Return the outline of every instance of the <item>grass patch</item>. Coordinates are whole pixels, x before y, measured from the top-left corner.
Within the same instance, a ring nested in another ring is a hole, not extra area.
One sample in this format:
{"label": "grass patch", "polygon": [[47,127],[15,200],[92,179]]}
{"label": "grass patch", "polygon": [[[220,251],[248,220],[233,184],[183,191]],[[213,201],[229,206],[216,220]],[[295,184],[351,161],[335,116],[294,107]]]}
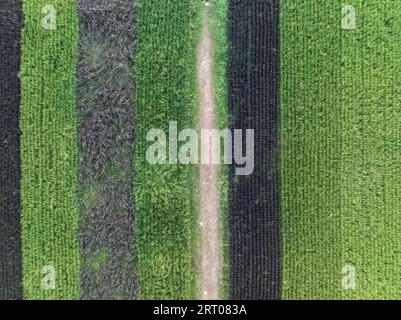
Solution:
{"label": "grass patch", "polygon": [[109,258],[110,254],[108,252],[104,247],[100,252],[97,253],[97,255],[85,257],[87,258],[87,261],[85,262],[86,266],[92,270],[94,272],[99,272],[101,265],[105,263]]}

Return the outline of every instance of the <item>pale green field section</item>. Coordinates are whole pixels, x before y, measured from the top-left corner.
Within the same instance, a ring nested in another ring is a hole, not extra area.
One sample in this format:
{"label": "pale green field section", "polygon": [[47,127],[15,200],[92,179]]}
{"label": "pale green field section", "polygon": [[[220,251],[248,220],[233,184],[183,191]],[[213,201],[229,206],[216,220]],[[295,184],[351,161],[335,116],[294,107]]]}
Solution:
{"label": "pale green field section", "polygon": [[340,1],[296,1],[282,0],[281,7],[281,146],[283,264],[283,299],[396,299],[400,297],[401,255],[401,110],[400,105],[401,81],[401,1],[352,1],[355,11],[355,29],[343,29],[342,18],[352,18],[352,11],[342,11],[343,5]]}

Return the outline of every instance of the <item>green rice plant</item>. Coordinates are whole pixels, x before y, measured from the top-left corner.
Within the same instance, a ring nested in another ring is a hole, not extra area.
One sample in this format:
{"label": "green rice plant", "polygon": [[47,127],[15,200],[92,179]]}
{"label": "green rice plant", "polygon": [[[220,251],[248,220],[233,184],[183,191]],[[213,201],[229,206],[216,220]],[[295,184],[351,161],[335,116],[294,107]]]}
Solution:
{"label": "green rice plant", "polygon": [[196,187],[198,180],[196,168],[184,165],[151,165],[146,160],[146,151],[150,144],[146,140],[147,132],[153,128],[161,129],[168,134],[169,121],[177,121],[178,130],[197,127],[197,123],[196,46],[199,34],[199,12],[201,1],[193,0],[144,0],[139,3],[137,26],[137,47],[135,63],[135,73],[137,90],[136,95],[137,112],[136,117],[136,163],[135,200],[137,217],[136,236],[138,269],[140,288],[139,299],[185,299],[196,298],[198,290],[198,278],[196,252],[196,242],[197,238],[196,225],[198,214]]}
{"label": "green rice plant", "polygon": [[75,0],[30,0],[23,3],[24,18],[25,24],[22,36],[22,59],[20,76],[21,80],[22,94],[20,127],[22,132],[21,143],[22,178],[21,185],[22,207],[22,236],[24,299],[74,299],[79,297],[79,247],[77,234],[79,217],[75,195],[77,182],[76,108],[75,100],[76,76],[75,78],[78,31],[77,15],[75,8]]}
{"label": "green rice plant", "polygon": [[[341,30],[341,42],[339,52],[341,56],[341,108],[340,112],[341,128],[339,133],[341,168],[338,182],[341,187],[341,264],[346,290],[342,290],[342,299],[399,299],[401,290],[400,274],[401,266],[401,143],[401,110],[400,106],[401,76],[400,64],[401,60],[401,1],[367,1],[359,0],[353,2],[356,18],[354,30]],[[350,290],[349,273],[355,273],[355,288]],[[344,25],[347,26],[346,15],[351,13],[345,9]]]}
{"label": "green rice plant", "polygon": [[[401,1],[352,1],[352,7],[345,8],[337,0],[300,2],[287,0],[281,2],[281,145],[283,264],[283,299],[399,299],[401,260],[401,197],[400,153],[401,145],[401,111],[399,105],[400,84]],[[350,24],[346,19],[354,19],[351,11],[355,11],[355,22]]]}

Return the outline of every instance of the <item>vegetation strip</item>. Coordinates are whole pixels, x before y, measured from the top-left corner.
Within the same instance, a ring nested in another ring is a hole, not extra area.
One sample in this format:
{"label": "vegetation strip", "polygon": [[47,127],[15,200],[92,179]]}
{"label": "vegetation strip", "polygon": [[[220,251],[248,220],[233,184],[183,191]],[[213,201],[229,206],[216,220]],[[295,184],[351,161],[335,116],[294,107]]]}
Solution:
{"label": "vegetation strip", "polygon": [[153,143],[146,139],[149,130],[154,128],[163,130],[168,135],[169,121],[177,121],[178,130],[197,127],[198,110],[196,76],[196,47],[199,35],[199,14],[202,2],[197,0],[142,0],[138,10],[137,35],[137,49],[135,63],[135,74],[137,87],[136,96],[137,111],[136,116],[136,175],[135,196],[137,220],[136,238],[137,242],[137,257],[141,299],[195,299],[198,295],[199,275],[196,242],[198,238],[196,224],[199,213],[197,198],[198,172],[191,166],[180,164],[150,164],[146,159],[147,148]]}
{"label": "vegetation strip", "polygon": [[76,101],[75,93],[76,87],[75,75],[78,37],[78,20],[75,0],[53,0],[51,6],[47,0],[31,0],[23,2],[25,22],[22,35],[21,91],[21,152],[22,174],[21,186],[22,208],[22,234],[24,299],[79,299],[79,248],[78,233],[79,215],[76,198],[77,180]]}
{"label": "vegetation strip", "polygon": [[20,83],[18,77],[20,65],[20,36],[22,25],[22,6],[20,0],[4,0],[0,7],[0,93],[0,190],[0,300],[18,300],[22,298],[22,267],[20,209],[20,139],[19,120],[20,98]]}
{"label": "vegetation strip", "polygon": [[79,178],[79,192],[81,219],[80,235],[81,251],[81,299],[132,299],[136,297],[138,289],[137,275],[135,266],[134,173],[135,108],[134,104],[135,94],[135,86],[133,70],[135,41],[136,1],[116,0],[111,1],[101,0],[78,0],[78,9],[80,24],[80,39],[77,70],[78,82],[77,104],[78,112]]}
{"label": "vegetation strip", "polygon": [[[341,90],[335,93],[341,92],[340,132],[341,142],[341,173],[341,248],[342,252],[341,267],[342,299],[399,299],[401,290],[400,274],[401,266],[401,134],[401,110],[400,106],[401,74],[400,64],[401,60],[401,1],[384,0],[379,2],[358,0],[353,2],[356,14],[355,30],[341,30]],[[352,290],[352,277],[354,273],[355,290]]]}
{"label": "vegetation strip", "polygon": [[[211,10],[209,18],[210,28],[213,44],[213,50],[212,54],[213,62],[213,81],[214,87],[216,127],[221,130],[228,129],[227,80],[228,44],[227,34],[228,4],[228,0],[209,0]],[[218,166],[217,178],[218,177],[217,186],[219,201],[219,221],[218,228],[220,257],[219,294],[219,299],[229,299],[229,294],[228,290],[229,284],[229,238],[228,215],[228,181],[229,165],[222,164]],[[224,144],[220,146],[223,148]]]}
{"label": "vegetation strip", "polygon": [[[401,198],[400,159],[401,135],[399,97],[400,89],[401,1],[353,1],[353,8],[342,8],[336,0],[324,1],[313,0],[306,3],[287,1],[281,2],[281,134],[282,192],[283,268],[283,299],[398,299],[401,288],[399,277],[401,258]],[[356,14],[353,22],[352,11]]]}
{"label": "vegetation strip", "polygon": [[340,263],[341,252],[339,240],[340,233],[340,210],[338,147],[340,141],[335,135],[339,133],[338,120],[340,109],[339,90],[341,66],[339,53],[341,36],[339,22],[341,8],[336,0],[330,0],[323,4],[317,0],[312,0],[307,5],[290,1],[282,1],[281,8],[281,147],[282,185],[283,279],[283,299],[308,299],[333,298],[337,296],[341,283],[336,282],[341,274]]}
{"label": "vegetation strip", "polygon": [[229,0],[229,47],[228,88],[230,124],[233,129],[255,129],[255,166],[253,174],[248,176],[236,176],[233,169],[230,174],[229,200],[230,250],[230,294],[232,299],[277,299],[280,295],[281,274],[280,225],[278,161],[278,129],[279,93],[279,0]]}

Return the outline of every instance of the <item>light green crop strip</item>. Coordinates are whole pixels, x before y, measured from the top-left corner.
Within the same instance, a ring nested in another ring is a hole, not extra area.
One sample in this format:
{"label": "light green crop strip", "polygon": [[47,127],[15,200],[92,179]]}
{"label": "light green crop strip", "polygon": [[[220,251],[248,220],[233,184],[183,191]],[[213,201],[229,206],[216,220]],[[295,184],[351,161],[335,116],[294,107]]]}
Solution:
{"label": "light green crop strip", "polygon": [[328,299],[338,297],[341,271],[340,215],[339,156],[340,146],[338,137],[340,126],[339,120],[340,102],[338,89],[340,84],[340,51],[341,38],[338,19],[341,13],[337,0],[322,1],[312,0],[307,2],[284,0],[281,4],[281,133],[281,175],[282,179],[281,192],[282,205],[281,209],[283,244],[283,299]]}
{"label": "light green crop strip", "polygon": [[342,128],[340,135],[342,146],[340,155],[341,159],[341,208],[342,260],[341,265],[344,269],[345,285],[350,287],[349,277],[355,274],[355,290],[342,290],[342,297],[348,299],[400,299],[401,293],[401,122],[401,0],[374,1],[370,0],[353,0],[356,16],[355,30],[341,30],[342,40],[341,54],[342,58],[341,120]]}
{"label": "light green crop strip", "polygon": [[79,218],[75,196],[77,180],[77,157],[75,96],[76,80],[75,76],[78,28],[75,0],[26,0],[23,4],[25,26],[22,35],[22,61],[20,77],[22,90],[21,121],[22,139],[21,143],[22,175],[21,187],[23,208],[22,217],[23,269],[24,299],[74,299],[79,297],[79,247],[77,235]]}
{"label": "light green crop strip", "polygon": [[178,131],[189,128],[198,128],[198,112],[196,78],[196,47],[201,23],[199,17],[201,1],[195,0],[144,0],[139,2],[137,26],[137,47],[135,63],[135,74],[137,90],[136,99],[137,112],[136,117],[136,163],[135,200],[137,219],[136,237],[138,269],[140,288],[139,299],[193,299],[197,297],[199,276],[196,250],[198,207],[195,187],[198,182],[195,166],[162,164],[152,165],[146,159],[146,152],[153,143],[145,140],[150,129],[162,129],[168,137],[169,121],[178,121]]}
{"label": "light green crop strip", "polygon": [[400,67],[401,57],[401,1],[352,1],[356,14],[355,30],[342,29],[343,5],[335,0],[299,2],[283,0],[281,6],[281,145],[283,264],[283,299],[398,299],[401,291],[400,275],[401,265],[401,152],[401,110],[399,105],[401,89]]}

